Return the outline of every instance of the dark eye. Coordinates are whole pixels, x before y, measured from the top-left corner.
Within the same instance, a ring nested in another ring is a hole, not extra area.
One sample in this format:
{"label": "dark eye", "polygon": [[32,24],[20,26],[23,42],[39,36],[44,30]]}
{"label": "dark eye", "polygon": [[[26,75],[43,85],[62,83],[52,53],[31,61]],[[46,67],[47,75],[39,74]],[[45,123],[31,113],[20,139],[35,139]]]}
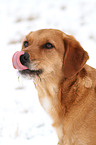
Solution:
{"label": "dark eye", "polygon": [[25,48],[28,47],[28,41],[24,41],[24,46]]}
{"label": "dark eye", "polygon": [[43,45],[43,48],[50,49],[52,49],[54,47],[51,43],[47,43]]}

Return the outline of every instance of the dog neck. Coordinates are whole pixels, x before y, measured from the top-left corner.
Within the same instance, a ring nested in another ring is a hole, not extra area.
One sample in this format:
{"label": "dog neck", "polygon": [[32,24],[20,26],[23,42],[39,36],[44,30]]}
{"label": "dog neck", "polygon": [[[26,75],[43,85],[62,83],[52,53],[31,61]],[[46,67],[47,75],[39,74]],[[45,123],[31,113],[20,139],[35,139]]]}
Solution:
{"label": "dog neck", "polygon": [[60,116],[58,116],[58,112],[61,112],[58,106],[59,106],[59,98],[58,96],[60,91],[59,87],[60,85],[60,81],[58,77],[57,79],[55,75],[51,75],[51,76],[47,78],[48,77],[44,78],[36,78],[35,81],[35,85],[38,92],[39,100],[45,111],[50,115],[53,120],[58,120],[56,119]]}
{"label": "dog neck", "polygon": [[[60,78],[54,75],[52,75],[49,77],[43,78],[39,78],[39,77],[35,79],[35,85],[38,92],[39,99],[41,104],[45,110],[45,111],[49,113],[54,120],[56,120],[58,118],[62,118],[64,117],[66,113],[70,112],[71,107],[73,106],[84,98],[82,98],[82,92],[80,96],[79,92],[80,94],[80,90],[86,91],[86,82],[90,81],[89,80],[86,73],[85,69],[82,69],[81,72],[76,75],[72,78],[68,79],[60,79]],[[60,81],[62,80],[62,82]],[[83,78],[85,79],[82,79]],[[88,88],[88,85],[87,86]]]}

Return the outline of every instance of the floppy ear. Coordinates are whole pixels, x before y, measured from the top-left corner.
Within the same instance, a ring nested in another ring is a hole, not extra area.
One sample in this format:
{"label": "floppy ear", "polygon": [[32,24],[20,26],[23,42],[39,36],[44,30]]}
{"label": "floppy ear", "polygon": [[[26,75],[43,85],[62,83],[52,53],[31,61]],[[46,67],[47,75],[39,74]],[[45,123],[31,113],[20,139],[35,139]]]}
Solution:
{"label": "floppy ear", "polygon": [[63,66],[64,76],[67,78],[69,78],[75,75],[81,70],[88,59],[89,58],[88,53],[84,50],[76,39],[72,36],[67,35],[64,39],[65,53],[64,58],[64,62]]}

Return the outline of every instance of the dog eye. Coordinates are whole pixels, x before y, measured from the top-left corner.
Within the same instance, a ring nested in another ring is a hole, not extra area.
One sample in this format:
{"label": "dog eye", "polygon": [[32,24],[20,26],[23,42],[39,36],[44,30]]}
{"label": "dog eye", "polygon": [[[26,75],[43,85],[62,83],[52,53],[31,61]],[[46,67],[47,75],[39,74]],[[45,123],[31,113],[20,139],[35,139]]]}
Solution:
{"label": "dog eye", "polygon": [[25,48],[28,47],[28,41],[24,41],[24,46]]}
{"label": "dog eye", "polygon": [[54,47],[51,43],[47,43],[43,45],[43,48],[50,49],[52,49]]}

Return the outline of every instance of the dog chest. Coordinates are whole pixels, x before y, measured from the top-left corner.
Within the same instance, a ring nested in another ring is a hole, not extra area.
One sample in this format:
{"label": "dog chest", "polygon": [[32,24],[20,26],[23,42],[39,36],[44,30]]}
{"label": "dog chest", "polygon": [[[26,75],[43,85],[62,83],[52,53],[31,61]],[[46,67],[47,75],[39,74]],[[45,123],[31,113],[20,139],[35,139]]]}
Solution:
{"label": "dog chest", "polygon": [[40,96],[39,99],[41,104],[44,109],[47,113],[49,113],[52,107],[50,100],[49,101],[48,97],[44,96],[41,98]]}

